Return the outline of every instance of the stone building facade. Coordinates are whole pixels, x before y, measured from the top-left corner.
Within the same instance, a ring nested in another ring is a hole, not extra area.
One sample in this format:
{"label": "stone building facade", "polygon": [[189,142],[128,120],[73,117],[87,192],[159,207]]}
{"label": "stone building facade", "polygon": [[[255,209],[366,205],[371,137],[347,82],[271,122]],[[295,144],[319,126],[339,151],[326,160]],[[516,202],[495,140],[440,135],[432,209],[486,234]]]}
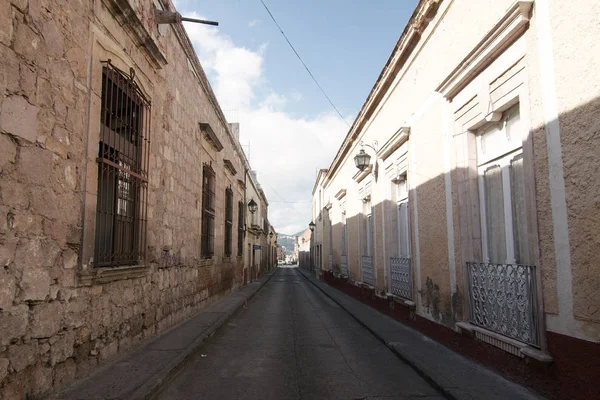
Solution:
{"label": "stone building facade", "polygon": [[[104,0],[92,1],[0,0],[0,215],[0,397],[4,399],[37,398],[89,374],[96,366],[183,320],[200,308],[244,284],[246,228],[242,226],[247,214],[246,176],[250,168],[236,136],[232,133],[181,24],[157,25],[154,9],[174,10],[169,0]],[[266,199],[263,192],[260,203],[266,217]]]}
{"label": "stone building facade", "polygon": [[[585,1],[574,7],[560,0],[517,1],[513,0],[421,0],[331,165],[317,179],[313,193],[313,217],[316,224],[313,246],[320,271],[333,270],[334,274],[373,291],[374,298],[391,299],[410,308],[417,318],[464,332],[522,358],[581,370],[583,377],[600,368],[591,354],[600,352],[600,293],[597,289],[600,274],[592,249],[599,248],[600,224],[597,217],[600,180],[594,172],[600,168],[598,125],[600,74],[590,66],[600,64],[599,44],[591,38],[600,35],[600,29],[593,16],[600,12],[598,1]],[[371,159],[358,170],[355,158],[362,148]]]}

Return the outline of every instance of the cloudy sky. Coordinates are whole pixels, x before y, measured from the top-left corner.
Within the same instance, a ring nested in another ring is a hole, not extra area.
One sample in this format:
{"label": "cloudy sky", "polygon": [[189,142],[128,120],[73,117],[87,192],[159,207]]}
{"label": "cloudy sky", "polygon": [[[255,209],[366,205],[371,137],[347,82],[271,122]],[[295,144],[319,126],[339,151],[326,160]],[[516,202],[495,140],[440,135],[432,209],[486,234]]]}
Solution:
{"label": "cloudy sky", "polygon": [[240,139],[270,203],[269,219],[279,233],[293,234],[305,229],[311,217],[311,194],[318,168],[329,168],[330,163],[387,59],[416,4],[416,0],[351,0],[264,0],[298,52],[345,119],[340,118],[312,80],[292,51],[259,0],[176,0],[175,4],[179,12],[185,16],[219,21],[219,27],[188,23],[184,24],[228,121],[240,123]]}

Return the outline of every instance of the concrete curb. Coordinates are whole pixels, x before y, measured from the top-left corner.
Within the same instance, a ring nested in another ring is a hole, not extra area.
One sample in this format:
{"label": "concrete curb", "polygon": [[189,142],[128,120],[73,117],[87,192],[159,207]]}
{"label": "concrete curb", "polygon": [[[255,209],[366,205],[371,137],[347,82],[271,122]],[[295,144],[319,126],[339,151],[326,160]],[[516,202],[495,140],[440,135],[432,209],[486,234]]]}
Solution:
{"label": "concrete curb", "polygon": [[[446,390],[431,377],[422,369],[417,366],[399,352],[393,347],[373,329],[359,318],[357,317],[347,308],[343,304],[333,297],[311,279],[310,279],[309,274],[299,268],[297,269],[304,278],[338,305],[356,321],[387,347],[399,358],[407,364],[420,376],[428,383],[448,399],[453,400],[459,400]],[[314,279],[318,279],[315,276]]]}
{"label": "concrete curb", "polygon": [[[235,302],[232,308],[228,310],[219,318],[205,329],[182,351],[162,367],[144,379],[140,385],[125,391],[116,397],[110,396],[112,400],[150,400],[156,398],[160,393],[194,357],[202,345],[240,311],[277,273],[280,269],[276,269],[263,276],[264,280],[259,281],[260,285]],[[210,312],[210,306],[191,316],[168,330],[117,358],[110,363],[102,367],[86,378],[52,396],[48,399],[59,400],[75,399],[96,400],[107,398],[101,394],[92,397],[88,395],[77,395],[77,389],[87,383],[99,378],[101,373],[112,368],[129,357],[149,349],[151,345],[193,319],[203,312]],[[216,305],[228,296],[226,296],[212,305]],[[240,291],[239,290],[228,295],[229,296]]]}
{"label": "concrete curb", "polygon": [[161,392],[193,358],[204,342],[218,331],[244,307],[270,280],[278,271],[277,267],[260,285],[256,290],[249,294],[243,302],[228,312],[200,336],[178,356],[171,362],[162,369],[147,380],[143,385],[133,392],[130,398],[132,400],[151,400],[157,397]]}

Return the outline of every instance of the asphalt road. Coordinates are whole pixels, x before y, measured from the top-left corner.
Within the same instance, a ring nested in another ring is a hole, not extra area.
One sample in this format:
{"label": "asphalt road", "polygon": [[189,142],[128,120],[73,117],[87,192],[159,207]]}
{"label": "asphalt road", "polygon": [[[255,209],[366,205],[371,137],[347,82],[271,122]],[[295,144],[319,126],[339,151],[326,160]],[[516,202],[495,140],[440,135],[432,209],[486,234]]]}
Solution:
{"label": "asphalt road", "polygon": [[277,273],[230,323],[206,343],[200,352],[158,397],[164,400],[209,399],[329,399],[444,399],[441,395],[350,316],[292,268],[281,268]]}

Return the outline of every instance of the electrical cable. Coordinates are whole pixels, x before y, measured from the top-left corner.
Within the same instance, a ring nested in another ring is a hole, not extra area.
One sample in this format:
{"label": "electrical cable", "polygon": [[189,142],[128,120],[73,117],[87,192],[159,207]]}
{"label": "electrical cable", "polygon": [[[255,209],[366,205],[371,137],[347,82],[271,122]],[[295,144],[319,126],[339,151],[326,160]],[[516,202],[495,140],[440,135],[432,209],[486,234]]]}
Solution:
{"label": "electrical cable", "polygon": [[279,30],[287,42],[310,76],[315,83],[336,112],[342,121],[344,121],[350,128],[350,125],[345,119],[321,86],[301,57],[292,44],[284,32],[267,6],[263,0],[260,0],[262,4]]}

